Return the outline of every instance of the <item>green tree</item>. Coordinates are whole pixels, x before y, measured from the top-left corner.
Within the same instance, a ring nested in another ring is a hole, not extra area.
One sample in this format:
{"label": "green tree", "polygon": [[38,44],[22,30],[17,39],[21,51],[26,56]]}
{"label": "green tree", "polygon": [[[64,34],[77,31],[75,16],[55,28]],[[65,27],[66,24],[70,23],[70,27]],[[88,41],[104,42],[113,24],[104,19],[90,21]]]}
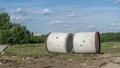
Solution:
{"label": "green tree", "polygon": [[8,44],[10,40],[10,35],[11,35],[9,30],[2,30],[0,33],[0,43],[4,44]]}
{"label": "green tree", "polygon": [[12,23],[10,21],[10,15],[9,17],[8,13],[4,12],[5,13],[1,13],[0,16],[0,30],[4,30],[9,29],[12,27]]}
{"label": "green tree", "polygon": [[14,44],[18,43],[16,44],[28,43],[30,38],[30,33],[26,28],[25,26],[21,26],[20,24],[12,24],[12,22],[10,20],[10,15],[9,17],[8,13],[4,12],[2,13],[0,13],[0,44],[8,44],[6,43]]}
{"label": "green tree", "polygon": [[25,26],[22,26],[19,24],[12,23],[10,20],[10,17],[8,13],[4,12],[3,12],[1,13],[0,14],[0,44],[16,44],[31,43],[41,43],[45,42],[45,35],[39,36],[34,36],[34,33],[33,32],[29,33],[31,32],[27,30]]}
{"label": "green tree", "polygon": [[4,12],[5,13],[0,13],[0,44],[3,43],[3,44],[7,44],[8,43],[10,39],[9,40],[10,35],[10,31],[8,30],[12,27],[12,23],[10,21],[10,15],[9,17],[8,13]]}
{"label": "green tree", "polygon": [[120,42],[120,33],[119,32],[115,33],[113,32],[109,32],[111,33],[102,33],[101,36],[101,41],[104,42],[111,42],[109,41],[116,42]]}
{"label": "green tree", "polygon": [[30,38],[30,33],[26,28],[25,26],[21,26],[20,24],[13,24],[13,26],[10,30],[11,34],[11,41],[13,44],[16,43],[20,44],[24,43],[28,43]]}

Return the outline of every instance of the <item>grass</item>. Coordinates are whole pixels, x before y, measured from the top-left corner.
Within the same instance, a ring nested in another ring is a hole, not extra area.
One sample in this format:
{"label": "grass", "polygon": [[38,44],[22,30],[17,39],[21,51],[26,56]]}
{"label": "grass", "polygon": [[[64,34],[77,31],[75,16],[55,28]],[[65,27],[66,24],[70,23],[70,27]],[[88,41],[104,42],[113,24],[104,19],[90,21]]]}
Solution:
{"label": "grass", "polygon": [[120,53],[120,42],[103,42],[101,45],[101,52],[104,53]]}
{"label": "grass", "polygon": [[[15,45],[8,46],[7,50],[6,48],[6,53],[3,55],[0,54],[0,59],[2,55],[3,56],[7,56],[7,57],[11,56],[24,57],[25,58],[29,57],[33,57],[48,56],[50,58],[51,58],[50,62],[51,62],[55,63],[54,62],[52,59],[61,59],[65,60],[75,56],[73,53],[62,54],[54,53],[48,53],[46,49],[44,42],[43,44],[29,44]],[[119,53],[120,51],[120,42],[102,42],[101,45],[101,52],[104,53]],[[22,62],[15,61],[9,64],[11,66],[18,66],[25,63]],[[91,57],[95,54],[88,54],[90,55],[84,54],[86,59],[92,59],[89,57]]]}
{"label": "grass", "polygon": [[[20,44],[16,45],[9,45],[7,49],[6,50],[5,54],[4,55],[0,54],[0,58],[3,56],[9,57],[9,58],[13,56],[19,57],[22,58],[35,57],[43,56],[44,55],[48,55],[49,54],[46,50],[45,44],[44,43],[42,44],[26,44],[18,45]],[[8,59],[6,64],[9,66],[14,67],[18,67],[20,65],[24,65],[29,63],[25,61],[26,62],[15,60],[11,61],[11,59],[8,63]]]}
{"label": "grass", "polygon": [[[66,54],[62,54],[50,53],[47,52],[44,42],[43,44],[28,44],[16,45],[8,46],[8,49],[7,47],[5,55],[7,56],[11,56],[26,57],[33,57],[46,55],[50,55],[51,57],[54,56],[60,56],[65,58],[69,58],[69,57],[74,55],[70,53]],[[119,53],[120,49],[120,42],[102,42],[101,45],[101,52],[104,53],[109,53],[107,52],[112,53]]]}
{"label": "grass", "polygon": [[44,55],[49,53],[46,51],[45,44],[23,44],[21,45],[16,45],[8,46],[7,50],[6,51],[6,55],[9,56],[13,56],[26,57],[32,57]]}

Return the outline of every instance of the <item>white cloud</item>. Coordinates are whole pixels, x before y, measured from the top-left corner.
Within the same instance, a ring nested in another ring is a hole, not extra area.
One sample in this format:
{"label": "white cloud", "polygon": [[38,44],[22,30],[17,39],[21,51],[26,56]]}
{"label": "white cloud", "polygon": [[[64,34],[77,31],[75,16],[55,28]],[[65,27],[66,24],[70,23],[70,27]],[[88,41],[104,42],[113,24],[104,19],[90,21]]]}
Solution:
{"label": "white cloud", "polygon": [[68,17],[78,17],[80,16],[75,14],[75,13],[71,13],[66,15]]}
{"label": "white cloud", "polygon": [[66,27],[67,30],[72,31],[91,31],[96,30],[96,26],[94,25],[81,24],[75,24],[72,26]]}
{"label": "white cloud", "polygon": [[78,31],[76,32],[81,31],[94,31],[98,28],[96,26],[92,24],[84,23],[76,21],[76,23],[74,20],[73,22],[69,22],[65,24],[66,26],[65,25],[66,29],[66,30],[71,31]]}
{"label": "white cloud", "polygon": [[16,9],[16,12],[23,12],[22,7],[21,9],[20,7]]}
{"label": "white cloud", "polygon": [[74,13],[70,13],[70,14],[65,15],[68,17],[74,17],[76,15]]}
{"label": "white cloud", "polygon": [[[86,23],[86,22],[80,22],[80,21],[66,21],[66,20],[65,21],[64,20],[55,20],[55,21],[52,21],[49,24],[53,26],[50,26],[52,29],[49,29],[53,31],[56,30],[56,31],[59,31],[60,29],[63,29],[64,31],[67,31],[67,32],[78,32],[78,31],[97,31],[99,27],[96,26],[95,24]],[[62,28],[58,28],[58,27],[62,27]],[[54,28],[54,29],[53,29]]]}
{"label": "white cloud", "polygon": [[111,23],[110,26],[114,28],[118,28],[119,27],[120,29],[120,23]]}
{"label": "white cloud", "polygon": [[54,20],[56,21],[52,21],[48,24],[52,25],[56,24],[60,24],[65,23],[61,20]]}
{"label": "white cloud", "polygon": [[27,15],[27,10],[23,9],[20,7],[19,7],[15,10],[15,14],[20,15]]}
{"label": "white cloud", "polygon": [[53,11],[47,8],[43,8],[45,9],[42,9],[41,14],[44,15],[48,15],[52,13],[53,13]]}
{"label": "white cloud", "polygon": [[72,27],[66,28],[66,30],[73,31],[80,30],[81,27],[73,26],[74,27],[70,26]]}
{"label": "white cloud", "polygon": [[87,28],[90,29],[95,29],[97,27],[94,25],[87,25]]}
{"label": "white cloud", "polygon": [[26,21],[29,20],[29,19],[22,16],[11,16],[11,21],[16,22]]}
{"label": "white cloud", "polygon": [[110,26],[115,26],[115,23],[111,23]]}
{"label": "white cloud", "polygon": [[120,23],[111,23],[108,25],[109,29],[109,30],[114,31],[119,31],[120,29]]}

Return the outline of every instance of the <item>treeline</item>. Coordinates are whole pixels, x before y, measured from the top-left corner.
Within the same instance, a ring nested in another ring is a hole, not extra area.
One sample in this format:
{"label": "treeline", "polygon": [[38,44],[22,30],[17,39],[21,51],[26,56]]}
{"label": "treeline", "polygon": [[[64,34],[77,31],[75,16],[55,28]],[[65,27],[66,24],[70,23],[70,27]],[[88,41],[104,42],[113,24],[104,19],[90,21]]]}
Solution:
{"label": "treeline", "polygon": [[101,42],[120,42],[120,32],[116,32],[118,33],[110,32],[112,33],[102,33],[100,34],[101,40]]}
{"label": "treeline", "polygon": [[17,44],[32,43],[44,43],[45,41],[45,36],[44,35],[40,36],[34,36],[34,33],[27,30],[26,27],[19,24],[16,24],[10,21],[10,17],[8,13],[4,12],[0,13],[0,44]]}

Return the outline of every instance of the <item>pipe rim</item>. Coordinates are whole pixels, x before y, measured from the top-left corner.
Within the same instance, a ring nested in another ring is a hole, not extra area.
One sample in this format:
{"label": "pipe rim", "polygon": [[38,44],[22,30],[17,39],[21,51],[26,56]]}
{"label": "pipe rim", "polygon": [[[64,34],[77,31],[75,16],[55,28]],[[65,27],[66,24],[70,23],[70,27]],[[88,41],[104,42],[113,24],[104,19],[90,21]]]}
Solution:
{"label": "pipe rim", "polygon": [[47,45],[48,38],[49,36],[52,32],[49,32],[46,36],[45,47],[46,45],[46,50],[49,52]]}
{"label": "pipe rim", "polygon": [[96,53],[100,53],[100,36],[99,32],[96,32],[95,35],[95,45]]}

